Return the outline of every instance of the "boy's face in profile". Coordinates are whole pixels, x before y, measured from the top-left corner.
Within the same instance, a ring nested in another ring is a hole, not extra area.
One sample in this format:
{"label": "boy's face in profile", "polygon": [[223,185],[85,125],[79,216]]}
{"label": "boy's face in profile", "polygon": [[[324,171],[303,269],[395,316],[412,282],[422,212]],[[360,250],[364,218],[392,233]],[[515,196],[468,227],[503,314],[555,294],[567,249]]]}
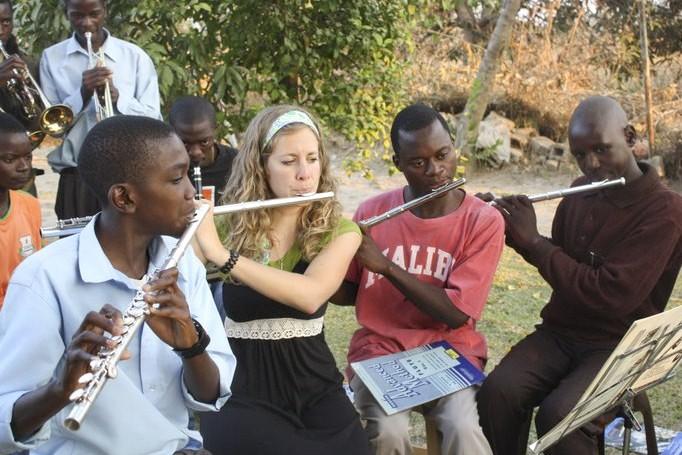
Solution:
{"label": "boy's face in profile", "polygon": [[22,188],[28,182],[31,177],[32,165],[31,167],[32,153],[32,148],[30,143],[26,134],[22,133],[0,134],[0,189],[6,190],[10,189],[14,190]]}
{"label": "boy's face in profile", "polygon": [[134,184],[134,190],[137,195],[138,206],[136,214],[141,226],[153,228],[155,235],[165,235],[180,236],[195,213],[194,196],[194,188],[188,177],[189,159],[181,141],[175,134],[166,139],[160,140],[155,146],[159,148],[154,163],[146,173],[143,181]]}

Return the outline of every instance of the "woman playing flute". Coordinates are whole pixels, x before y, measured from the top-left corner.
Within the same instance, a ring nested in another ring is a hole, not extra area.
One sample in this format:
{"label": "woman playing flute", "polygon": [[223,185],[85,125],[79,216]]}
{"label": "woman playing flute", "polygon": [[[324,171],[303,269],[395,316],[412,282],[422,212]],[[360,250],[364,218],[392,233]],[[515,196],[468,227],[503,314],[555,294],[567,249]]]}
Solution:
{"label": "woman playing flute", "polygon": [[[358,226],[341,217],[339,201],[332,199],[307,204],[231,214],[226,217],[226,235],[222,243],[210,215],[198,234],[199,250],[207,260],[216,264],[230,277],[223,285],[223,304],[227,315],[225,326],[228,338],[238,360],[238,366],[233,384],[233,396],[221,414],[201,416],[201,429],[207,448],[214,453],[305,454],[368,454],[368,442],[356,413],[342,387],[342,378],[324,338],[323,319],[329,297],[336,291],[361,240]],[[323,145],[319,126],[305,110],[290,106],[275,106],[261,111],[251,122],[245,134],[244,148],[235,160],[233,171],[224,192],[223,203],[233,203],[334,190],[329,161]]]}

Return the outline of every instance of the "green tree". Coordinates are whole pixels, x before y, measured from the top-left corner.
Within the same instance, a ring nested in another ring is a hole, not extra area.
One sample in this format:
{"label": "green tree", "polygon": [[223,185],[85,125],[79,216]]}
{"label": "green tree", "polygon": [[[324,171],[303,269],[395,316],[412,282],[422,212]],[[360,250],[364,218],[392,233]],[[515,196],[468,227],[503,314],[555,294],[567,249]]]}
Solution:
{"label": "green tree", "polygon": [[[156,0],[118,0],[108,2],[109,11],[108,28],[116,35],[133,41],[148,52],[156,64],[164,108],[180,94],[202,94],[212,101],[236,129],[241,129],[250,118],[253,110],[267,104],[289,102],[307,105],[319,114],[325,122],[362,146],[365,156],[377,142],[386,141],[390,120],[405,97],[401,76],[402,60],[397,56],[409,47],[411,16],[415,9],[411,0],[283,0],[272,2],[255,0],[188,0],[181,2],[160,2]],[[68,36],[69,28],[60,0],[16,0],[16,14],[20,39],[37,56],[43,48]]]}

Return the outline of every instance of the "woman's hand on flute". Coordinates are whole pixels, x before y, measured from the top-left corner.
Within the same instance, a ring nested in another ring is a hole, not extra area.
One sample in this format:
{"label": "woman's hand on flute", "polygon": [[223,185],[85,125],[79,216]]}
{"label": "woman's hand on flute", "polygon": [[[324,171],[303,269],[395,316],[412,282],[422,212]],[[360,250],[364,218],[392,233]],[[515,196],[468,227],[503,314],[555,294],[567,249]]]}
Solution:
{"label": "woman's hand on flute", "polygon": [[218,234],[214,220],[213,209],[213,204],[209,201],[203,200],[199,203],[211,203],[211,208],[207,215],[205,216],[194,237],[196,247],[198,247],[200,253],[199,256],[204,258],[208,261],[219,266],[224,264],[229,258],[229,253],[223,246]]}

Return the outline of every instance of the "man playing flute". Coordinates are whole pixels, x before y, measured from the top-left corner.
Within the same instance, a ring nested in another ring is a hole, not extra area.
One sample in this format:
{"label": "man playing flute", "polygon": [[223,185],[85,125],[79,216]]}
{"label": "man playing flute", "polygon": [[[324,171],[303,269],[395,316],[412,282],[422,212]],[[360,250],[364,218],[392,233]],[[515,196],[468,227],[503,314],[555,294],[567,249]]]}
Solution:
{"label": "man playing flute", "polygon": [[[538,269],[553,291],[548,303],[541,312],[542,321],[533,332],[511,349],[483,384],[478,397],[481,424],[495,454],[524,454],[527,434],[521,434],[534,408],[539,406],[535,424],[539,436],[547,432],[565,417],[591,382],[633,321],[663,311],[674,286],[682,261],[682,198],[662,185],[653,167],[635,161],[632,151],[636,134],[621,106],[611,98],[595,96],[582,101],[571,116],[568,132],[571,151],[584,175],[574,182],[574,186],[607,179],[625,178],[627,185],[570,196],[561,202],[554,219],[551,240],[538,234],[533,206],[526,196],[510,196],[495,201],[506,222],[507,244]],[[596,454],[598,428],[590,423],[563,438],[545,454]]]}
{"label": "man playing flute", "polygon": [[[349,346],[348,361],[354,362],[410,349],[444,339],[482,370],[488,354],[484,336],[476,330],[476,322],[480,319],[503,246],[503,221],[498,213],[480,200],[457,188],[373,227],[365,235],[340,291],[332,299],[333,303],[355,305],[360,328],[354,335]],[[458,163],[446,120],[437,112],[421,103],[404,108],[395,118],[391,131],[395,165],[404,175],[408,185],[379,195],[362,203],[355,213],[354,220],[366,219],[429,193],[453,179]],[[442,454],[489,454],[490,449],[479,425],[475,399],[475,388],[468,388],[422,406],[420,412],[434,421],[442,437]],[[388,416],[356,375],[351,381],[357,408],[367,423],[366,430],[376,454],[410,454],[409,430],[409,410]]]}

